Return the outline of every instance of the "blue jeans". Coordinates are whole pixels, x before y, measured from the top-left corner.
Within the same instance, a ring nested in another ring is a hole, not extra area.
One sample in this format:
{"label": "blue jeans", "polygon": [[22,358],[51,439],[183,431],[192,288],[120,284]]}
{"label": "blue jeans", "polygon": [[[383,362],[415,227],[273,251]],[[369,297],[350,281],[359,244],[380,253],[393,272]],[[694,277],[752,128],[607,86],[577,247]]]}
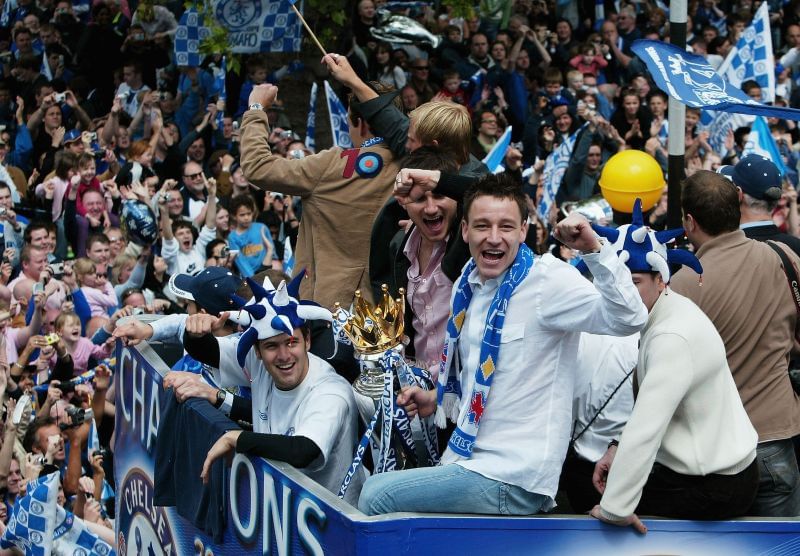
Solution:
{"label": "blue jeans", "polygon": [[795,517],[800,515],[800,473],[795,453],[792,439],[779,440],[759,443],[757,447],[757,459],[759,470],[759,487],[757,496],[747,515],[770,517]]}
{"label": "blue jeans", "polygon": [[548,500],[546,496],[529,492],[519,487],[488,478],[455,464],[382,473],[368,478],[360,495],[358,507],[366,515],[375,515],[396,512],[490,514],[497,515],[528,515],[538,513]]}

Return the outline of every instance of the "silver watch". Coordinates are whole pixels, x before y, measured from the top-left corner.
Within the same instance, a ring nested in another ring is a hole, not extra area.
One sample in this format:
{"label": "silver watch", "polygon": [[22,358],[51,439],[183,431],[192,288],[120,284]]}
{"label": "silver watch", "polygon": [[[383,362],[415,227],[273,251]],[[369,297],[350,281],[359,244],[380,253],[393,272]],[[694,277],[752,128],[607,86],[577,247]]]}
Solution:
{"label": "silver watch", "polygon": [[252,110],[263,111],[264,108],[262,104],[260,103],[253,103],[249,105],[249,110]]}

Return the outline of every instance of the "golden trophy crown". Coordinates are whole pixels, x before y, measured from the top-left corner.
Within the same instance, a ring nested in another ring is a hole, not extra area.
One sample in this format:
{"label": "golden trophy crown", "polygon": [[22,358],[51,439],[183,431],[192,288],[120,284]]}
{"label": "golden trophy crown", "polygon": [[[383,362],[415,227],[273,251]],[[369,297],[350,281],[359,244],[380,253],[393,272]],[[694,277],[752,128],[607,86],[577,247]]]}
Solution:
{"label": "golden trophy crown", "polygon": [[[383,293],[381,300],[374,307],[365,300],[359,289],[355,293],[355,299],[352,313],[343,325],[343,329],[359,355],[379,355],[402,344],[404,328],[404,289],[399,289],[399,298],[393,299],[389,294],[387,285],[383,284],[381,288]],[[335,316],[341,309],[337,302],[333,311]]]}

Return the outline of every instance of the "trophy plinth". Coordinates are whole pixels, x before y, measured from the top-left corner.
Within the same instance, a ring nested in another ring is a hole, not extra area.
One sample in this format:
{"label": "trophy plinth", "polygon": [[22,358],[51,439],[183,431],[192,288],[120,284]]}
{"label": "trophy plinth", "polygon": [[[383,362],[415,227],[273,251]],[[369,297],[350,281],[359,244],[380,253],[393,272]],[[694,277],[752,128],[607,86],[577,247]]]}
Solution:
{"label": "trophy plinth", "polygon": [[[382,285],[383,299],[373,307],[363,297],[360,290],[356,291],[353,312],[347,319],[343,326],[344,332],[353,345],[360,363],[361,373],[352,386],[356,392],[376,400],[380,399],[383,392],[385,370],[379,361],[385,353],[392,350],[403,352],[402,340],[404,328],[404,289],[399,289],[399,299],[392,299],[388,292],[388,285]],[[336,315],[341,309],[337,303],[334,313]]]}

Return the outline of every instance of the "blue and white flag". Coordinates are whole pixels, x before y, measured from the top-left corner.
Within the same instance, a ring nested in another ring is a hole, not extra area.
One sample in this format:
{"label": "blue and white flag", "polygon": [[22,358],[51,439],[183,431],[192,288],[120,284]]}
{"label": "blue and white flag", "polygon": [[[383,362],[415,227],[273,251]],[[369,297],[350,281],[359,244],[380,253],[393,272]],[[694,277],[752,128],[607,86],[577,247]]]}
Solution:
{"label": "blue and white flag", "polygon": [[210,32],[208,28],[203,24],[203,17],[198,14],[196,8],[190,8],[185,11],[181,17],[175,35],[174,44],[175,62],[177,66],[195,67],[199,67],[202,61],[204,56],[200,54],[200,45],[203,40],[209,36]]}
{"label": "blue and white flag", "polygon": [[768,2],[762,2],[751,23],[742,33],[737,43],[719,69],[719,74],[736,87],[740,87],[743,82],[750,80],[756,81],[762,89],[762,99],[765,103],[774,101],[775,95],[775,70],[770,27]]}
{"label": "blue and white flag", "polygon": [[[219,64],[212,64],[208,67],[214,79],[212,89],[210,93],[212,96],[216,95],[220,101],[226,102],[227,98],[226,91],[226,78],[227,72],[226,59],[223,55]],[[225,114],[225,110],[218,110],[216,117],[218,128],[222,129]]]}
{"label": "blue and white flag", "polygon": [[489,171],[495,174],[501,173],[506,170],[503,164],[506,151],[510,143],[512,128],[512,126],[508,126],[502,135],[497,141],[489,153],[484,158],[482,161],[488,167]]}
{"label": "blue and white flag", "polygon": [[0,27],[10,27],[11,19],[11,15],[13,11],[17,8],[17,0],[6,0],[3,5],[2,10],[0,13]]}
{"label": "blue and white flag", "polygon": [[568,167],[577,136],[589,123],[585,123],[559,145],[555,149],[546,159],[543,171],[544,188],[542,197],[537,209],[538,214],[546,223],[548,220],[548,214],[553,203],[560,188],[563,177]]}
{"label": "blue and white flag", "polygon": [[318,86],[317,82],[314,82],[311,88],[307,120],[305,143],[306,147],[313,152],[315,152],[315,136],[316,114],[316,107],[318,91]]}
{"label": "blue and white flag", "polygon": [[330,123],[334,146],[345,148],[352,148],[353,146],[349,133],[349,128],[347,111],[333,90],[328,81],[325,81],[324,84],[328,111],[330,119]]}
{"label": "blue and white flag", "polygon": [[58,473],[53,473],[28,482],[27,493],[24,497],[18,498],[10,513],[6,530],[0,541],[0,547],[6,549],[15,548],[22,551],[28,556],[43,556],[51,554],[57,517],[57,497],[59,482]]}
{"label": "blue and white flag", "polygon": [[657,86],[671,97],[688,106],[702,109],[796,120],[800,120],[800,109],[765,105],[750,98],[741,90],[725,80],[708,62],[704,57],[690,53],[666,43],[649,40],[636,40],[631,48],[646,64]]}
{"label": "blue and white flag", "polygon": [[229,33],[229,43],[234,53],[274,52],[300,52],[302,37],[302,24],[292,8],[293,2],[282,0],[215,0],[214,5],[214,15],[217,20]]}
{"label": "blue and white flag", "polygon": [[778,147],[772,135],[766,120],[762,117],[756,117],[752,125],[750,133],[743,149],[742,156],[750,154],[757,154],[768,158],[775,164],[782,176],[787,176],[787,168],[781,155]]}

